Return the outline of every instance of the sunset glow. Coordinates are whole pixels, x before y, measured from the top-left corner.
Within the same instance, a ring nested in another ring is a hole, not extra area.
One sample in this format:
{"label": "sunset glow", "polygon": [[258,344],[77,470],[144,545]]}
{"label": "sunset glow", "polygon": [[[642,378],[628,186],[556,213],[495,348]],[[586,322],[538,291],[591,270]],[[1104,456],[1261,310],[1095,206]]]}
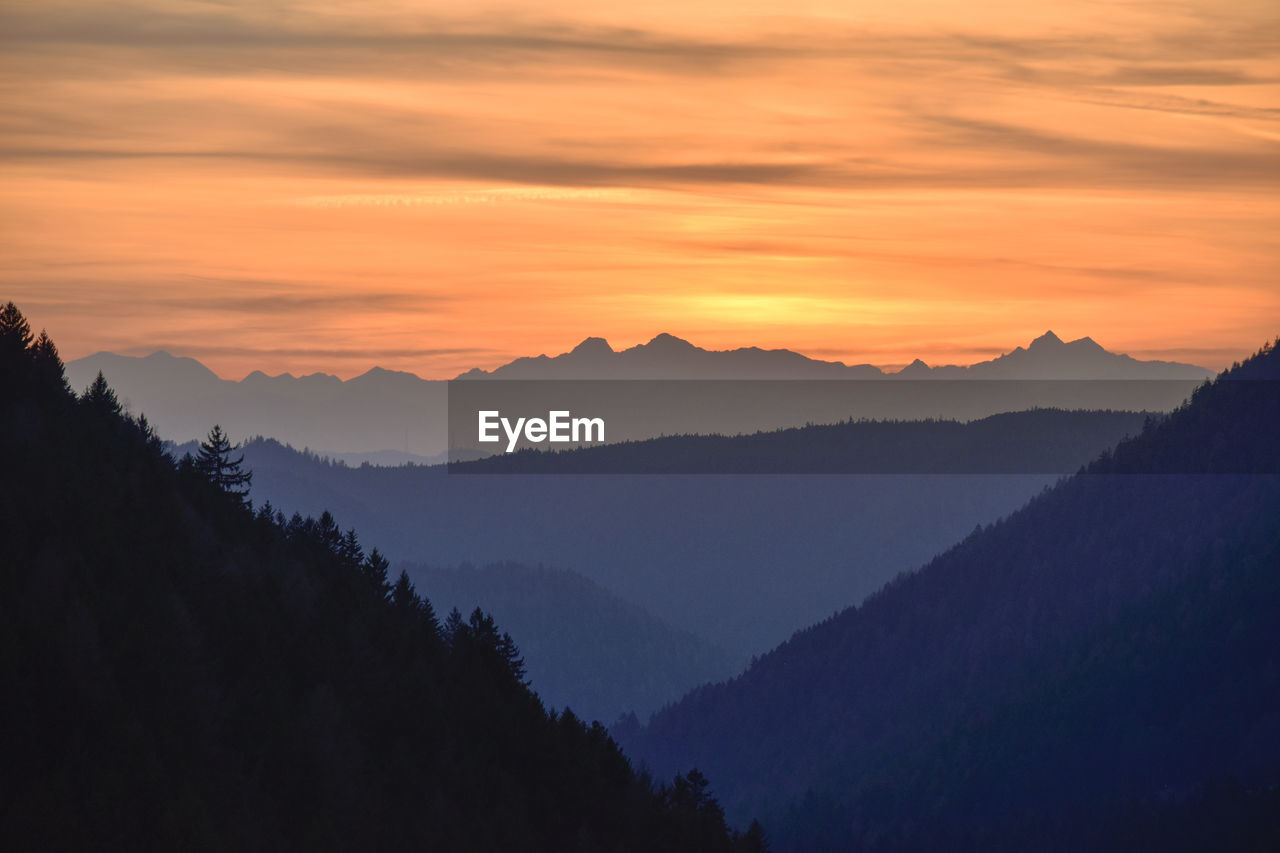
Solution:
{"label": "sunset glow", "polygon": [[1280,333],[1280,9],[1272,2],[1125,3],[793,2],[605,4],[560,0],[537,4],[144,2],[134,3],[0,3],[0,265],[4,293],[75,358],[99,350],[190,354],[229,379],[254,371],[357,375],[375,364],[437,378],[531,354],[564,352],[589,334],[629,347],[665,330],[708,348],[774,346],[853,363],[972,363],[1025,343],[1050,327],[1065,339],[1088,335],[1115,352],[1223,367]]}

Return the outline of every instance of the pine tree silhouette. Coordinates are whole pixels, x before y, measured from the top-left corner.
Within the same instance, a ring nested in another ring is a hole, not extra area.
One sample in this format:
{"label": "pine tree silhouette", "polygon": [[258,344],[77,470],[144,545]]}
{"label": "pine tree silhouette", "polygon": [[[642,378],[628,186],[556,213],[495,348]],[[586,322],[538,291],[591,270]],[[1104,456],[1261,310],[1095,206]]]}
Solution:
{"label": "pine tree silhouette", "polygon": [[375,546],[367,556],[361,566],[361,570],[369,581],[380,594],[383,599],[390,599],[392,588],[388,578],[389,562]]}
{"label": "pine tree silhouette", "polygon": [[13,302],[10,302],[0,309],[0,389],[3,389],[6,396],[12,395],[27,377],[27,368],[31,359],[29,348],[32,341],[32,336],[29,324]]}
{"label": "pine tree silhouette", "polygon": [[57,348],[44,329],[30,346],[30,351],[34,367],[35,379],[39,387],[43,389],[46,398],[56,399],[65,397],[69,389],[65,376],[64,365]]}
{"label": "pine tree silhouette", "polygon": [[225,491],[246,501],[253,472],[242,470],[243,455],[232,459],[232,454],[239,449],[239,445],[232,445],[219,425],[215,425],[205,441],[201,443],[198,456],[195,461],[196,467],[214,484]]}
{"label": "pine tree silhouette", "polygon": [[95,379],[81,396],[80,401],[82,405],[105,416],[117,416],[122,413],[123,408],[116,394],[110,387],[101,371],[99,371]]}
{"label": "pine tree silhouette", "polygon": [[7,352],[26,352],[32,341],[32,335],[29,323],[14,303],[10,300],[0,311],[0,341]]}

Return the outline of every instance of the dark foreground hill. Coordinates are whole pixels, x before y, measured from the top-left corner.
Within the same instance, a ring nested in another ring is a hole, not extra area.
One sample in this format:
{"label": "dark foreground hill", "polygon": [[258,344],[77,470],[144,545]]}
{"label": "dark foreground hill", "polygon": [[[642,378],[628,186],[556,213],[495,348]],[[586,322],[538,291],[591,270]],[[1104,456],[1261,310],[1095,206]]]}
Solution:
{"label": "dark foreground hill", "polygon": [[862,604],[801,632],[729,683],[700,688],[642,728],[635,722],[616,732],[632,753],[655,769],[692,762],[715,776],[730,816],[757,807],[772,815],[775,843],[785,850],[1280,849],[1280,528],[1280,350],[1270,347],[1195,393],[1189,403],[1004,520],[976,532],[917,572],[899,578]]}
{"label": "dark foreground hill", "polygon": [[0,835],[7,849],[187,849],[678,850],[760,849],[758,833],[734,839],[702,776],[693,772],[658,790],[635,773],[601,726],[586,726],[571,714],[549,715],[523,681],[523,667],[514,643],[481,612],[440,622],[406,579],[388,584],[384,561],[338,530],[331,517],[285,520],[264,506],[256,513],[187,461],[175,466],[145,422],[124,417],[112,391],[100,381],[79,401],[68,390],[55,348],[43,337],[35,343],[13,304],[0,311],[0,439],[6,451],[0,490],[0,694],[4,695],[0,738]]}

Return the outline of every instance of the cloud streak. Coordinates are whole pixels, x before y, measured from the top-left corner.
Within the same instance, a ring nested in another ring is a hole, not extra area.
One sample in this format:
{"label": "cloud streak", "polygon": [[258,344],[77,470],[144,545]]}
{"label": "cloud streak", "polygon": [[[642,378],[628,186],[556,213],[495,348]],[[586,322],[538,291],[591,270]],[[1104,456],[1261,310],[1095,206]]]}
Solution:
{"label": "cloud streak", "polygon": [[267,151],[227,150],[117,150],[101,148],[26,149],[0,147],[0,161],[120,161],[141,160],[251,162],[298,169],[402,180],[435,178],[574,188],[676,188],[747,185],[879,190],[892,188],[917,190],[1049,187],[1186,189],[1230,186],[1264,192],[1280,184],[1276,145],[1268,143],[1241,152],[1223,148],[1175,148],[1049,135],[1024,127],[956,118],[931,119],[943,132],[933,134],[933,144],[982,152],[1005,151],[1021,156],[1000,166],[986,164],[907,169],[836,159],[820,162],[719,161],[715,162],[617,163],[557,156],[426,148],[374,151],[351,144],[328,151],[276,149]]}
{"label": "cloud streak", "polygon": [[[99,5],[35,4],[8,7],[1,15],[0,43],[12,51],[48,55],[47,48],[116,49],[148,54],[156,64],[184,67],[192,73],[251,74],[291,68],[313,74],[469,74],[521,65],[642,67],[670,73],[752,74],[777,63],[824,61],[891,61],[898,65],[933,64],[988,66],[1018,76],[1033,76],[1061,62],[1064,73],[1090,62],[1109,62],[1113,67],[1093,74],[1094,81],[1139,85],[1248,85],[1275,80],[1274,73],[1263,78],[1231,67],[1203,67],[1203,63],[1270,57],[1280,36],[1280,22],[1222,19],[1157,26],[1137,37],[1130,32],[1119,38],[1104,31],[1008,36],[975,33],[956,26],[929,29],[857,26],[830,19],[817,25],[792,19],[773,23],[763,32],[716,36],[706,30],[693,33],[557,19],[553,2],[542,15],[432,14],[403,15],[387,20],[368,14],[365,5],[322,15],[250,4],[171,3]],[[1169,64],[1169,55],[1178,55],[1180,64]]]}
{"label": "cloud streak", "polygon": [[[148,310],[163,312],[185,311],[226,314],[294,314],[316,312],[340,312],[354,309],[386,311],[425,311],[442,308],[456,301],[457,296],[443,293],[338,289],[332,284],[285,283],[259,279],[185,274],[159,280],[123,274],[115,279],[96,279],[88,288],[83,277],[47,279],[27,298],[35,305],[92,305],[95,311],[115,308],[124,313]],[[130,305],[130,297],[145,292],[145,299]]]}

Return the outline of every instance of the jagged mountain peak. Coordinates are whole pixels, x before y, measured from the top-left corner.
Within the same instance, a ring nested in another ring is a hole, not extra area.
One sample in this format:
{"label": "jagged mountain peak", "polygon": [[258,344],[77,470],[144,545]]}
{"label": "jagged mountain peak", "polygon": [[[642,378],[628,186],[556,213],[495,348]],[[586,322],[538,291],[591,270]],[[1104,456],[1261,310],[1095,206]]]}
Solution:
{"label": "jagged mountain peak", "polygon": [[607,340],[603,337],[591,336],[586,338],[571,350],[570,355],[585,357],[606,357],[614,354],[615,352]]}
{"label": "jagged mountain peak", "polygon": [[417,375],[410,372],[389,369],[378,366],[374,366],[362,374],[345,381],[349,382],[388,381],[407,379],[422,381]]}
{"label": "jagged mountain peak", "polygon": [[1033,340],[1030,345],[1030,348],[1050,347],[1063,344],[1062,339],[1055,334],[1052,330],[1047,330],[1046,332]]}
{"label": "jagged mountain peak", "polygon": [[1071,342],[1067,345],[1080,349],[1085,349],[1099,351],[1106,351],[1103,347],[1090,337],[1086,336]]}
{"label": "jagged mountain peak", "polygon": [[657,348],[675,350],[693,350],[699,348],[687,340],[680,338],[669,333],[663,332],[655,336],[647,343],[637,348]]}
{"label": "jagged mountain peak", "polygon": [[909,364],[900,370],[896,375],[901,376],[926,376],[930,374],[932,370],[922,359],[916,358]]}

